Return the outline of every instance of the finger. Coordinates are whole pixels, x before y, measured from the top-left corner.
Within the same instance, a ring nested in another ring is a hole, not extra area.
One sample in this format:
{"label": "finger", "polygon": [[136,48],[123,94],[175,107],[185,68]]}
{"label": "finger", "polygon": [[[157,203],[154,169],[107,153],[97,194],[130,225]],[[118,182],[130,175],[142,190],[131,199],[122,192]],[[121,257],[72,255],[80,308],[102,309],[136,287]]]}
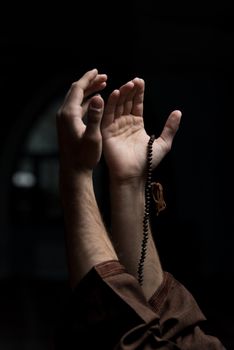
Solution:
{"label": "finger", "polygon": [[120,92],[120,93],[118,101],[115,112],[115,118],[118,118],[123,115],[124,111],[124,107],[125,103],[127,100],[127,98],[130,93],[134,88],[134,84],[131,80],[119,88]]}
{"label": "finger", "polygon": [[65,98],[64,105],[68,105],[72,107],[74,106],[72,105],[81,105],[82,102],[84,97],[85,92],[88,88],[97,75],[98,73],[97,69],[94,69],[87,72],[77,81],[73,83],[72,84]]}
{"label": "finger", "polygon": [[97,95],[91,98],[88,110],[87,117],[87,124],[85,132],[84,137],[94,138],[98,135],[100,134],[100,126],[102,118],[104,106],[104,102],[101,96]]}
{"label": "finger", "polygon": [[116,89],[110,95],[107,101],[104,111],[102,120],[101,127],[103,129],[107,127],[112,124],[114,120],[117,103],[119,99],[119,97],[120,91]]}
{"label": "finger", "polygon": [[135,78],[133,81],[133,82],[135,86],[136,87],[134,91],[135,93],[133,98],[133,102],[132,109],[131,113],[136,116],[143,116],[143,110],[144,96],[145,84],[144,80],[139,78]]}
{"label": "finger", "polygon": [[85,98],[90,95],[97,92],[102,90],[106,87],[107,75],[105,74],[98,74],[90,83],[90,84],[84,92],[84,96]]}
{"label": "finger", "polygon": [[[82,103],[83,115],[85,115],[88,109],[89,104],[90,100],[90,98],[88,98],[88,96],[96,92],[103,90],[106,86],[106,82],[105,81],[101,81],[97,84],[95,84],[95,88],[87,89],[84,93],[84,99]],[[86,97],[87,95],[87,98],[85,98]]]}
{"label": "finger", "polygon": [[136,87],[133,81],[132,81],[134,85],[132,89],[128,93],[127,95],[126,93],[126,97],[124,102],[123,115],[128,115],[132,113],[133,102],[135,93],[136,93]]}

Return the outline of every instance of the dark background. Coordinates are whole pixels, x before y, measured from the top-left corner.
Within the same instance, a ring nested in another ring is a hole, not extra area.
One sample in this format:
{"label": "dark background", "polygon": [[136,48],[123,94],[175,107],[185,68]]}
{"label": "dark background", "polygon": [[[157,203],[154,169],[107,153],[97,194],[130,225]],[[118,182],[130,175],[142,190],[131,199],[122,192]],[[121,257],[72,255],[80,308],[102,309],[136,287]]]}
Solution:
{"label": "dark background", "polygon": [[[51,6],[33,3],[32,7],[12,4],[1,10],[0,56],[1,119],[0,158],[0,349],[50,349],[54,326],[69,294],[63,236],[63,223],[57,187],[58,158],[55,128],[55,112],[71,83],[76,80],[87,70],[95,67],[109,76],[107,89],[104,95],[136,76],[144,78],[146,83],[145,102],[145,125],[148,132],[159,135],[168,114],[175,109],[180,109],[184,115],[171,152],[165,158],[153,176],[164,185],[167,210],[158,218],[153,217],[155,236],[164,268],[172,273],[191,290],[208,319],[207,331],[218,336],[229,350],[234,347],[233,296],[234,258],[233,249],[233,172],[232,168],[233,152],[233,90],[234,76],[233,67],[234,25],[231,5],[223,2],[217,6],[185,9],[177,6],[159,6],[152,1],[118,2],[109,5],[95,4],[79,5],[64,4]],[[103,216],[108,221],[108,194],[105,188],[106,168],[103,160],[96,172],[96,189]]]}

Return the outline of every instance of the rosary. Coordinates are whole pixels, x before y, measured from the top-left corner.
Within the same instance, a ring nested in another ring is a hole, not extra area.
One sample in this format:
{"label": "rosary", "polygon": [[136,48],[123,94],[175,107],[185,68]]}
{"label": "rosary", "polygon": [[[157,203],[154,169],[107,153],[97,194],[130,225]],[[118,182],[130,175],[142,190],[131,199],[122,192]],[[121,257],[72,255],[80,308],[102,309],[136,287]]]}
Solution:
{"label": "rosary", "polygon": [[147,174],[145,186],[145,204],[143,220],[143,235],[141,247],[141,254],[140,259],[138,265],[138,281],[141,286],[143,283],[143,276],[144,264],[146,256],[147,250],[147,244],[149,236],[150,214],[150,199],[152,194],[154,201],[156,204],[156,215],[158,216],[160,212],[166,208],[166,204],[164,200],[163,193],[163,189],[162,185],[158,182],[152,182],[152,168],[153,150],[152,146],[155,139],[155,135],[151,135],[147,147]]}

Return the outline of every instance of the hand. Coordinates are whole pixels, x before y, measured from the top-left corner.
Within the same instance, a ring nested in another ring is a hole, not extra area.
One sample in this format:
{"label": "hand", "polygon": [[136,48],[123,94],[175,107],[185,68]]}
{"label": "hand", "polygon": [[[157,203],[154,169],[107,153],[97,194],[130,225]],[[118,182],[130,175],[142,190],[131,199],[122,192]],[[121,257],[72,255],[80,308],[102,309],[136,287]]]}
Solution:
{"label": "hand", "polygon": [[[89,97],[92,94],[105,88],[107,77],[105,74],[98,74],[97,68],[87,72],[77,81],[73,83],[65,98],[64,102],[57,114],[57,124],[58,138],[60,150],[60,161],[64,172],[72,173],[78,170],[90,170],[94,168],[100,159],[102,150],[102,139],[100,129],[100,125],[103,112],[104,104],[103,100],[100,95]],[[87,125],[84,124],[84,119],[87,112]]]}
{"label": "hand", "polygon": [[[144,128],[143,113],[144,90],[145,86],[143,79],[136,78],[121,86],[119,90],[114,90],[109,97],[105,108],[101,127],[103,140],[103,149],[106,161],[108,165],[111,177],[113,179],[122,181],[140,178],[144,176],[146,165],[146,151],[149,138]],[[172,142],[180,123],[181,111],[173,111],[168,118],[161,134],[154,142],[153,147],[153,168],[155,168],[171,148]]]}

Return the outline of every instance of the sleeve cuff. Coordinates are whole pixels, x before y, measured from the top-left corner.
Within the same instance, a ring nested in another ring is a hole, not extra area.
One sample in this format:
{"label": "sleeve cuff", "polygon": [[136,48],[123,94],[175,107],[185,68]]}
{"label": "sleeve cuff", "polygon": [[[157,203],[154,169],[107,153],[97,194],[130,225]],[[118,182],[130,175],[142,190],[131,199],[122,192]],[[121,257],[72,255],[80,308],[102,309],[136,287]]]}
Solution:
{"label": "sleeve cuff", "polygon": [[173,276],[169,273],[165,271],[164,272],[163,281],[159,287],[148,301],[153,310],[157,313],[160,314],[161,308],[163,305],[168,295],[170,289],[174,281],[174,280]]}
{"label": "sleeve cuff", "polygon": [[98,264],[94,267],[95,269],[102,279],[106,279],[106,278],[127,272],[124,266],[117,260],[111,260],[103,262],[99,264]]}

